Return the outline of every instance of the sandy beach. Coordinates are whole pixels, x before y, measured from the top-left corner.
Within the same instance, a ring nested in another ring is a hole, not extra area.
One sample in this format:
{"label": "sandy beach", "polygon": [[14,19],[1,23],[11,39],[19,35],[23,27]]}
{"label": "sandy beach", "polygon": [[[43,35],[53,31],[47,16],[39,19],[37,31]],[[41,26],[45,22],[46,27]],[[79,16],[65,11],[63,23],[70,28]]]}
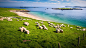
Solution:
{"label": "sandy beach", "polygon": [[11,11],[9,12],[13,12],[20,16],[27,17],[38,20],[46,21],[50,21],[45,19],[44,19],[33,15],[26,12],[17,12]]}

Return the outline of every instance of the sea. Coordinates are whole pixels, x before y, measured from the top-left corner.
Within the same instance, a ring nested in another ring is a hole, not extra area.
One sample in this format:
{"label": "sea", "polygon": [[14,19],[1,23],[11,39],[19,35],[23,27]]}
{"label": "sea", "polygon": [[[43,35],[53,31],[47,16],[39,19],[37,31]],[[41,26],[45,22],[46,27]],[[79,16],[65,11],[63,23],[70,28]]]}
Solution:
{"label": "sea", "polygon": [[29,12],[28,13],[41,18],[55,22],[68,24],[73,25],[79,26],[86,27],[86,8],[81,8],[84,10],[55,10],[51,8],[45,7],[36,7],[38,8],[34,7],[22,8],[20,8],[16,7],[19,9],[25,9],[31,11]]}

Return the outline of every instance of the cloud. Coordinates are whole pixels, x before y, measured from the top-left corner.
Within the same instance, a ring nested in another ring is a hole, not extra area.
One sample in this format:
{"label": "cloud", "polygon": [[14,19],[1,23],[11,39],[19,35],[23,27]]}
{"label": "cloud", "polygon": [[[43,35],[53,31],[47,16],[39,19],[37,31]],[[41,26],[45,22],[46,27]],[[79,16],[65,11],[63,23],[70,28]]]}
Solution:
{"label": "cloud", "polygon": [[58,1],[56,0],[50,0],[53,1]]}

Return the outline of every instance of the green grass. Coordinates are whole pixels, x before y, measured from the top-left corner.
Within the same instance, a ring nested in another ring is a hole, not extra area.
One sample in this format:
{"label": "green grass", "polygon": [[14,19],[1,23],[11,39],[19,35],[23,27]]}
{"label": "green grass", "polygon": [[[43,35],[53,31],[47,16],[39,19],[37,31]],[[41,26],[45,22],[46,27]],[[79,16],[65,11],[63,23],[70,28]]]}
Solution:
{"label": "green grass", "polygon": [[[60,43],[62,48],[86,48],[86,36],[84,41],[83,39],[83,33],[85,33],[86,35],[86,31],[78,31],[76,30],[76,26],[72,25],[69,26],[73,27],[73,29],[69,29],[71,28],[67,27],[67,23],[66,25],[65,23],[66,27],[65,27],[60,28],[64,30],[64,32],[62,33],[56,33],[56,31],[55,33],[56,29],[52,27],[49,27],[47,21],[46,22],[45,20],[43,24],[49,29],[47,30],[41,29],[43,30],[37,28],[35,22],[38,22],[42,25],[39,21],[40,21],[42,20],[37,20],[33,19],[31,20],[33,21],[29,20],[25,20],[21,21],[17,21],[17,19],[11,18],[13,19],[13,21],[9,21],[5,20],[4,21],[0,21],[0,48],[58,48],[58,43]],[[16,17],[14,16],[19,17],[21,16],[19,16],[16,14],[8,11],[11,10],[20,10],[18,9],[4,8],[0,8],[0,16],[7,17],[11,16]],[[25,27],[26,29],[30,31],[30,34],[26,34],[22,32],[18,31],[21,26]],[[81,42],[80,46],[77,46],[78,42],[78,36],[82,37],[80,38]],[[23,22],[29,22],[30,25],[28,26],[23,25]],[[57,24],[61,24],[63,23],[51,22],[56,25]],[[30,19],[32,18],[20,17],[24,19]],[[23,42],[23,40],[30,40],[32,41]],[[82,28],[84,28],[83,26]],[[18,19],[19,20],[21,19]]]}

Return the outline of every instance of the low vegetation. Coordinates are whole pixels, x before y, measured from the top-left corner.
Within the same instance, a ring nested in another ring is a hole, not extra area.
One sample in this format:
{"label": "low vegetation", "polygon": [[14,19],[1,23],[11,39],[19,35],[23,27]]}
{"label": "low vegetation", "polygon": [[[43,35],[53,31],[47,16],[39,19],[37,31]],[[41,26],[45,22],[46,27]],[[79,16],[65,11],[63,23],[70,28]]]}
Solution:
{"label": "low vegetation", "polygon": [[[41,20],[37,20],[29,18],[19,16],[16,14],[12,12],[9,12],[9,10],[21,10],[19,9],[5,8],[0,8],[0,17],[15,17],[17,18],[12,18],[12,21],[7,21],[6,19],[2,21],[0,21],[0,48],[58,48],[58,43],[60,43],[61,47],[62,48],[86,48],[86,36],[84,40],[83,39],[83,33],[85,33],[86,35],[86,31],[76,30],[79,29],[75,27],[78,27],[74,25],[69,25],[70,27],[69,26],[68,28],[68,24],[63,24],[67,27],[61,27],[62,30],[63,28],[63,33],[56,33],[56,28],[52,27],[50,27],[48,23],[46,22],[48,21],[43,21],[43,24],[41,24],[42,21]],[[28,31],[29,29],[29,34],[23,33],[20,31],[19,32],[19,27],[23,27],[22,26],[26,28]],[[36,27],[36,23],[35,22],[41,23],[40,24],[40,26],[45,25],[48,29],[49,30],[39,29],[39,27]],[[54,24],[56,25],[58,24],[59,25],[63,23],[51,22],[49,22]],[[80,44],[78,47],[78,38],[80,35]],[[27,26],[22,23],[27,22],[30,24]],[[79,28],[81,29],[86,28],[84,27]],[[20,20],[22,19],[27,19],[25,20]],[[74,28],[69,28],[72,27]],[[28,19],[30,20],[27,20]]]}

